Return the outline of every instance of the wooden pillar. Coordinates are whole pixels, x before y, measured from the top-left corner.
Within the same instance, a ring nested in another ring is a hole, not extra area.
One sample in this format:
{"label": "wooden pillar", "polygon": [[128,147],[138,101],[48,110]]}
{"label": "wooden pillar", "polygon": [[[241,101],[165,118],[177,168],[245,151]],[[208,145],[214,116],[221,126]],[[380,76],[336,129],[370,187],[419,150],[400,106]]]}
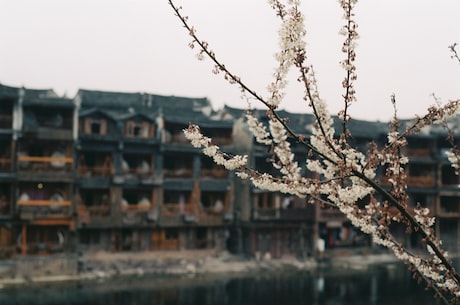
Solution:
{"label": "wooden pillar", "polygon": [[22,231],[21,238],[22,236],[21,245],[21,255],[25,256],[27,252],[27,229],[26,224],[22,224]]}
{"label": "wooden pillar", "polygon": [[201,172],[201,154],[199,154],[193,156],[192,162],[193,178],[198,179],[200,178]]}

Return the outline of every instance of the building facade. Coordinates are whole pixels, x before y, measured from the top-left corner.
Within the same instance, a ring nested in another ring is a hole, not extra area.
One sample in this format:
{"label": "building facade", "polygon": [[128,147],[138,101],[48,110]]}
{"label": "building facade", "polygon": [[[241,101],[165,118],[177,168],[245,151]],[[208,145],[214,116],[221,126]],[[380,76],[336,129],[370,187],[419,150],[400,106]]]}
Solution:
{"label": "building facade", "polygon": [[[142,93],[126,93],[79,90],[74,99],[58,97],[52,89],[38,90],[0,86],[0,259],[23,255],[45,255],[91,251],[176,251],[208,248],[217,254],[225,250],[253,257],[307,257],[315,254],[318,240],[323,240],[326,248],[357,247],[373,247],[369,238],[356,230],[337,210],[318,204],[309,204],[309,200],[258,189],[217,165],[188,143],[181,131],[191,123],[199,124],[203,133],[212,138],[215,144],[227,152],[247,154],[251,164],[258,170],[280,175],[271,165],[271,153],[254,141],[244,122],[244,110],[227,107],[215,112],[207,99],[164,96]],[[409,138],[406,153],[411,161],[408,169],[408,192],[412,207],[419,205],[429,207],[437,219],[436,230],[451,252],[459,251],[460,182],[446,158],[445,151],[449,146],[444,131],[433,128],[421,134]],[[369,140],[384,146],[388,125],[379,122],[351,121],[350,126],[355,146],[366,152]],[[284,117],[289,117],[291,127],[299,134],[309,135],[314,120],[311,115],[280,113]],[[293,150],[305,176],[314,175],[305,168],[307,150],[292,141]],[[414,249],[421,245],[416,236],[399,232],[400,240]],[[263,122],[265,115],[263,110],[255,113]],[[388,185],[383,177],[380,184]]]}

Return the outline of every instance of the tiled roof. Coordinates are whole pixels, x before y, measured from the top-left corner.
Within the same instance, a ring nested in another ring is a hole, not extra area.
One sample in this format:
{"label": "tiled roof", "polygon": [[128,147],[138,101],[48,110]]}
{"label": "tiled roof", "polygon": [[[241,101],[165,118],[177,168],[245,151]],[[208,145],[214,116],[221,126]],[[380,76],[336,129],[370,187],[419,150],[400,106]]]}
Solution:
{"label": "tiled roof", "polygon": [[212,109],[211,105],[208,99],[204,98],[188,98],[172,96],[168,97],[153,95],[149,95],[153,106],[157,108],[162,117],[167,121],[171,122],[188,124],[189,123],[194,123],[203,125],[213,125],[215,126],[220,125],[225,126],[229,123],[221,120],[213,120],[213,116],[216,114]]}
{"label": "tiled roof", "polygon": [[157,108],[161,108],[165,111],[172,111],[196,109],[201,109],[205,107],[211,107],[210,101],[206,98],[193,98],[170,96],[165,96],[149,94],[146,94],[144,98],[146,104],[151,103],[153,107]]}
{"label": "tiled roof", "polygon": [[[385,123],[376,121],[372,121],[358,120],[353,119],[348,122],[348,127],[353,137],[369,138],[370,139],[379,137],[388,133],[388,123]],[[343,128],[342,121],[335,116],[334,119],[334,126],[336,134],[340,134]]]}
{"label": "tiled roof", "polygon": [[[189,122],[206,124],[210,125],[211,115],[214,114],[208,99],[204,98],[189,98],[183,97],[167,96],[139,93],[127,93],[113,92],[95,91],[80,89],[77,94],[81,101],[82,110],[90,108],[92,109],[96,108],[104,111],[116,120],[122,120],[140,114],[152,120],[159,116],[170,122],[189,124]],[[229,125],[220,121],[212,121],[214,125]]]}
{"label": "tiled roof", "polygon": [[18,98],[21,90],[24,90],[24,100],[48,99],[59,98],[59,97],[55,92],[53,89],[37,89],[23,88],[7,86],[0,84],[0,96],[6,97],[5,96]]}
{"label": "tiled roof", "polygon": [[117,119],[109,112],[102,109],[94,108],[89,108],[87,109],[83,109],[79,111],[79,117],[84,117],[96,114],[101,114],[101,115],[114,121]]}
{"label": "tiled roof", "polygon": [[51,107],[70,108],[74,108],[75,104],[73,99],[63,98],[53,97],[55,98],[49,98],[31,97],[27,97],[29,98],[24,98],[23,105],[26,106],[31,106],[35,105]]}
{"label": "tiled roof", "polygon": [[245,111],[244,109],[236,108],[231,107],[227,105],[225,105],[221,112],[226,113],[232,116],[234,120],[235,119],[238,119],[242,117],[244,115]]}
{"label": "tiled roof", "polygon": [[55,92],[53,89],[36,89],[24,88],[25,90],[24,99],[27,100],[46,99],[48,99],[59,98],[59,97]]}
{"label": "tiled roof", "polygon": [[10,97],[17,98],[19,95],[19,89],[14,87],[11,87],[0,84],[0,97]]}
{"label": "tiled roof", "polygon": [[127,93],[115,92],[97,91],[81,89],[77,93],[77,95],[80,99],[82,108],[90,108],[113,109],[127,109],[131,107],[136,108],[143,108],[142,101],[142,95],[139,93]]}
{"label": "tiled roof", "polygon": [[153,118],[147,114],[143,113],[139,113],[135,112],[131,113],[127,112],[129,113],[124,112],[126,113],[118,113],[118,120],[120,120],[122,121],[137,117],[142,117],[149,121],[154,121],[154,118]]}
{"label": "tiled roof", "polygon": [[167,112],[177,112],[183,110],[188,110],[192,108],[202,108],[210,105],[209,101],[205,98],[192,98],[156,95],[136,92],[137,93],[117,92],[99,91],[80,89],[77,94],[81,101],[81,108],[95,107],[99,107],[107,109],[127,109],[132,108],[138,111],[149,111],[149,109],[156,111],[160,109]]}
{"label": "tiled roof", "polygon": [[39,89],[21,88],[11,87],[0,84],[0,97],[19,98],[21,89],[24,93],[23,100],[23,105],[29,106],[32,105],[40,105],[58,107],[66,107],[73,108],[75,105],[73,99],[62,98],[57,95],[53,89]]}
{"label": "tiled roof", "polygon": [[[199,124],[204,127],[230,128],[235,120],[240,119],[246,110],[227,106],[217,112],[213,110],[208,98],[195,98],[171,96],[166,96],[136,92],[132,93],[100,91],[80,89],[77,94],[81,102],[80,116],[86,115],[93,111],[98,111],[115,120],[123,120],[138,115],[142,115],[151,120],[162,117],[168,122],[184,124],[193,123]],[[43,105],[56,107],[74,107],[74,101],[66,98],[59,98],[53,89],[34,89],[10,87],[0,84],[0,97],[8,97],[17,98],[21,89],[24,89],[24,105]],[[385,136],[388,131],[388,123],[384,122],[359,120],[351,120],[347,125],[354,137],[373,138]],[[281,110],[277,113],[283,118],[288,118],[288,124],[293,131],[300,134],[307,134],[311,132],[311,127],[315,120],[312,114],[293,113]],[[445,130],[438,126],[431,126],[420,133],[417,137],[432,136],[445,136]],[[254,112],[262,122],[266,122],[266,110],[257,108]],[[342,129],[342,122],[334,115],[334,127],[338,135]],[[452,124],[460,126],[459,116],[451,120]],[[401,130],[405,127],[409,120],[401,120]],[[456,132],[460,133],[460,128],[456,128]]]}
{"label": "tiled roof", "polygon": [[[386,134],[388,130],[388,124],[380,122],[360,120],[352,120],[347,124],[353,136],[358,137],[373,138],[383,134]],[[279,117],[287,119],[288,126],[295,132],[301,134],[309,134],[316,118],[311,114],[293,113],[283,110],[277,111]],[[232,107],[225,106],[224,111],[231,114],[235,118],[241,117],[245,111],[244,109],[230,108]],[[266,110],[262,109],[256,109],[252,112],[258,117],[261,122],[267,122]],[[342,131],[342,123],[337,116],[333,116],[335,130],[337,135]]]}

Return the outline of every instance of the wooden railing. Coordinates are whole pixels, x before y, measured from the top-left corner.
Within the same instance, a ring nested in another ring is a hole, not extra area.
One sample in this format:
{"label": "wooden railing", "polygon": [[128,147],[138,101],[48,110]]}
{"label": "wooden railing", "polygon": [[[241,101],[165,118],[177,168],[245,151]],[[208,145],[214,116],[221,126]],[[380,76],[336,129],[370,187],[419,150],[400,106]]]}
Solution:
{"label": "wooden railing", "polygon": [[73,157],[50,157],[28,156],[18,156],[18,167],[20,171],[58,171],[62,170],[69,171],[73,163]]}
{"label": "wooden railing", "polygon": [[93,206],[88,206],[87,208],[89,212],[90,216],[106,216],[110,214],[110,207],[107,205],[95,205]]}
{"label": "wooden railing", "polygon": [[193,176],[193,171],[188,169],[164,169],[163,171],[164,177],[169,177],[173,178],[174,177],[178,177],[189,178]]}
{"label": "wooden railing", "polygon": [[[408,186],[415,187],[431,187],[435,186],[435,177],[431,176],[432,175],[422,176],[410,176],[410,174],[407,178],[406,183],[407,181]],[[383,176],[379,178],[382,185],[388,186],[390,184],[387,176]]]}
{"label": "wooden railing", "polygon": [[228,177],[228,172],[224,169],[201,169],[201,177],[208,177],[224,179]]}
{"label": "wooden railing", "polygon": [[78,169],[79,175],[82,176],[88,175],[93,176],[109,176],[113,174],[113,168],[105,166],[93,166],[95,167],[80,166]]}
{"label": "wooden railing", "polygon": [[433,187],[435,183],[435,178],[432,176],[408,176],[407,178],[407,182],[408,186],[419,187]]}
{"label": "wooden railing", "polygon": [[144,211],[148,211],[154,207],[151,205],[143,205],[133,204],[129,204],[127,205],[122,206],[122,211],[140,211],[140,212]]}
{"label": "wooden railing", "polygon": [[264,218],[268,219],[266,218],[274,219],[279,218],[279,209],[274,208],[270,209],[266,208],[268,209],[256,209],[255,211],[256,215],[255,216],[256,219]]}
{"label": "wooden railing", "polygon": [[190,214],[194,212],[194,206],[191,204],[184,204],[182,205],[178,203],[167,203],[163,205],[163,209],[162,210],[164,215],[167,216],[175,216],[183,214]]}
{"label": "wooden railing", "polygon": [[70,207],[71,205],[71,201],[65,201],[67,200],[62,201],[44,200],[20,200],[15,203],[19,206],[44,206],[63,207]]}
{"label": "wooden railing", "polygon": [[418,158],[426,157],[430,157],[430,154],[431,152],[429,148],[413,148],[408,147],[404,148],[404,153],[409,157],[420,157]]}
{"label": "wooden railing", "polygon": [[132,168],[123,170],[123,174],[128,174],[142,176],[149,176],[153,175],[154,171],[154,169],[152,168],[147,169],[143,169],[139,167],[135,168]]}
{"label": "wooden railing", "polygon": [[24,162],[33,162],[50,163],[54,162],[59,163],[73,163],[73,158],[71,157],[48,157],[28,156],[19,156],[17,161]]}

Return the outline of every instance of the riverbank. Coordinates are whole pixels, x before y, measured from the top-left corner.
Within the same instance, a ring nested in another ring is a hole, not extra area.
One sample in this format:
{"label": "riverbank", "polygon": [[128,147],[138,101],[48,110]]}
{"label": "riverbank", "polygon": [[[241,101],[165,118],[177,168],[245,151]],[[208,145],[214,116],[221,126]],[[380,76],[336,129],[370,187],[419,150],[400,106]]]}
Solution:
{"label": "riverbank", "polygon": [[299,259],[289,257],[278,259],[272,259],[268,256],[250,259],[224,252],[217,255],[214,251],[204,250],[192,250],[194,251],[160,252],[116,253],[100,252],[88,253],[81,257],[71,256],[60,256],[22,257],[7,264],[0,265],[0,287],[11,285],[26,285],[57,282],[102,280],[135,276],[138,277],[150,275],[157,276],[190,276],[212,274],[218,275],[262,273],[266,272],[290,272],[311,271],[321,268],[328,267],[366,271],[370,266],[381,264],[389,264],[396,263],[395,257],[387,253],[364,253],[332,251],[319,260],[313,258]]}

